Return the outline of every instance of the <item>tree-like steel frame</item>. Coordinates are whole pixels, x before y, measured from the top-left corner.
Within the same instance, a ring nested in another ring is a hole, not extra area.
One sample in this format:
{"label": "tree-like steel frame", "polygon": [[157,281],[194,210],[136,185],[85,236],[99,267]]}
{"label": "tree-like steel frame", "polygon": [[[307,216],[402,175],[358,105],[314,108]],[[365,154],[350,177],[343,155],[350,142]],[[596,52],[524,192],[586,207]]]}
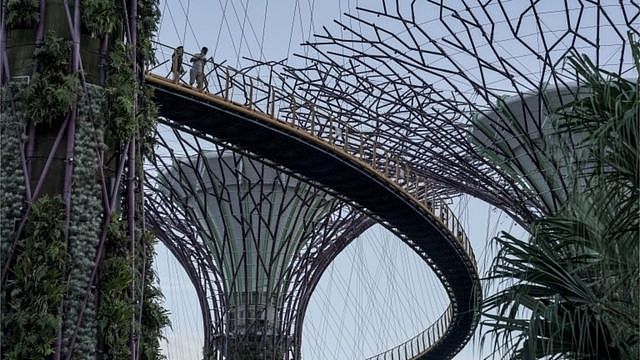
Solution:
{"label": "tree-like steel frame", "polygon": [[[249,75],[251,69],[236,70],[220,64],[208,64],[206,87],[201,91],[189,86],[181,80],[170,79],[166,60],[149,69],[146,79],[147,84],[155,89],[161,113],[169,126],[202,138],[210,138],[212,143],[232,148],[247,156],[254,157],[316,186],[362,211],[395,233],[434,269],[452,300],[452,304],[437,321],[420,334],[386,353],[380,354],[377,358],[394,357],[421,358],[427,355],[450,359],[468,341],[478,320],[476,309],[481,295],[476,264],[469,241],[460,224],[443,200],[447,194],[413,171],[411,164],[384,152],[369,134],[343,122],[339,116],[326,112],[292,93],[276,72],[269,71],[267,82]],[[173,49],[157,42],[157,56],[161,61],[168,58]],[[317,276],[307,284],[309,297],[322,272],[316,272]],[[321,256],[327,265],[335,253],[328,252]],[[297,321],[295,328],[301,327],[301,321]],[[305,307],[300,307],[300,317]],[[299,331],[292,336],[299,338]]]}
{"label": "tree-like steel frame", "polygon": [[[307,45],[312,51],[299,56],[310,64],[305,67],[285,67],[279,72],[286,74],[291,91],[329,112],[340,113],[351,126],[369,127],[378,139],[377,145],[390,153],[411,163],[416,173],[430,179],[447,193],[466,193],[499,207],[524,227],[540,215],[554,211],[573,184],[566,184],[560,175],[567,163],[551,149],[553,141],[547,140],[550,123],[545,115],[568,105],[580,96],[578,77],[568,59],[572,56],[588,56],[596,66],[629,78],[639,77],[632,62],[629,42],[640,37],[640,6],[633,2],[598,2],[582,0],[560,2],[466,1],[413,1],[409,3],[385,0],[378,5],[358,8],[336,23],[340,31],[325,30]],[[517,157],[527,157],[528,167],[513,159]],[[542,174],[543,179],[534,179],[535,174]]]}
{"label": "tree-like steel frame", "polygon": [[[291,123],[365,158],[384,172],[404,170],[427,188],[433,198],[446,198],[462,192],[478,197],[502,209],[524,227],[541,215],[554,211],[569,188],[577,184],[564,184],[561,174],[570,164],[551,150],[554,142],[548,139],[547,115],[579,98],[580,86],[566,58],[585,54],[614,73],[637,78],[630,61],[629,41],[638,35],[640,9],[636,3],[577,1],[552,4],[541,2],[517,4],[505,1],[467,2],[414,1],[409,4],[383,0],[378,8],[357,8],[355,14],[345,14],[345,21],[336,21],[341,35],[326,29],[310,44],[312,55],[298,55],[309,64],[303,68],[256,60],[256,66],[271,68],[267,80],[261,80],[249,77],[251,68],[236,70],[214,63],[208,75],[210,93]],[[392,356],[392,349],[378,357]],[[525,165],[518,157],[528,159]]]}
{"label": "tree-like steel frame", "polygon": [[[201,306],[205,336],[205,353],[216,358],[226,355],[223,336],[229,330],[229,304],[232,290],[228,285],[238,282],[248,283],[247,272],[225,273],[222,269],[234,264],[224,252],[230,240],[226,233],[219,239],[212,238],[213,230],[197,219],[199,215],[207,213],[203,202],[193,210],[182,198],[197,198],[207,184],[217,183],[222,189],[241,184],[251,187],[262,187],[261,182],[249,183],[240,166],[227,168],[230,172],[223,176],[207,167],[206,162],[213,152],[218,160],[230,155],[234,163],[255,164],[232,150],[212,143],[211,139],[196,137],[175,128],[161,127],[157,134],[159,155],[147,167],[147,223],[183,265],[196,290]],[[368,217],[347,204],[333,200],[319,189],[297,183],[294,196],[276,207],[278,219],[297,205],[293,204],[300,200],[324,203],[315,205],[313,210],[298,208],[297,213],[305,209],[306,214],[298,214],[294,221],[306,235],[299,243],[296,237],[285,238],[284,248],[294,247],[290,261],[283,261],[279,251],[257,255],[257,261],[270,272],[281,275],[272,279],[276,284],[274,292],[267,297],[282,298],[281,311],[274,314],[278,319],[268,319],[279,325],[278,332],[287,336],[261,340],[261,347],[285,348],[289,356],[300,357],[301,333],[302,320],[312,291],[329,261],[353,239],[374,223]],[[236,213],[229,216],[241,218],[247,226],[243,233],[258,223],[269,223],[274,215],[258,204],[259,200],[245,200],[255,209],[249,214]],[[208,194],[217,207],[231,208],[230,202],[239,201],[223,191]],[[255,325],[254,331],[267,333],[266,325]],[[293,180],[282,172],[277,177],[288,183]],[[251,340],[246,337],[238,340],[248,345]],[[182,156],[176,156],[176,147],[180,148]],[[276,232],[266,238],[281,236]],[[319,210],[327,213],[318,218]],[[251,311],[247,302],[244,312]],[[309,222],[309,216],[320,221]],[[188,175],[195,177],[189,181],[185,180]],[[288,339],[290,343],[278,344]]]}

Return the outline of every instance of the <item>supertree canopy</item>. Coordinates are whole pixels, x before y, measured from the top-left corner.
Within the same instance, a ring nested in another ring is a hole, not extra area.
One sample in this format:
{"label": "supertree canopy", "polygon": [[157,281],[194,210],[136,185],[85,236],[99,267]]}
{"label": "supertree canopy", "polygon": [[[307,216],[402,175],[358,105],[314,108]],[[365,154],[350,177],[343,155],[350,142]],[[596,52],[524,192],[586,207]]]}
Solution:
{"label": "supertree canopy", "polygon": [[586,57],[596,66],[629,79],[638,79],[637,66],[633,64],[630,43],[637,40],[640,25],[638,5],[631,2],[551,1],[527,2],[505,1],[423,1],[401,2],[384,0],[380,4],[361,7],[337,23],[337,29],[325,28],[308,46],[315,50],[306,55],[300,55],[309,65],[284,69],[292,91],[333,113],[340,114],[342,121],[369,133],[376,139],[378,147],[412,163],[417,171],[448,191],[469,193],[503,209],[523,225],[542,214],[554,212],[570,189],[581,185],[565,183],[562,176],[576,159],[570,159],[554,150],[559,141],[571,143],[577,139],[549,137],[552,120],[548,115],[581,97],[579,77],[571,59]]}

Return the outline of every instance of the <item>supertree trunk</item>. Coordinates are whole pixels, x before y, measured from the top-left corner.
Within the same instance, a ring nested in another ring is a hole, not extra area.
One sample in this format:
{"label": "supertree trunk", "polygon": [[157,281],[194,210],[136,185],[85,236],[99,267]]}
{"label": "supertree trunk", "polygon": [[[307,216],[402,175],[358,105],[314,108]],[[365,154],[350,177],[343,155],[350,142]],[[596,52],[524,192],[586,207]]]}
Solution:
{"label": "supertree trunk", "polygon": [[146,215],[151,226],[184,267],[198,294],[203,317],[205,336],[205,359],[281,359],[300,358],[302,323],[310,296],[325,268],[351,241],[374,223],[370,217],[327,193],[287,174],[281,170],[201,137],[192,136],[178,128],[163,128],[158,134],[158,145],[152,168],[148,168],[148,210]]}
{"label": "supertree trunk", "polygon": [[2,353],[9,358],[93,359],[98,358],[141,358],[140,344],[147,287],[153,287],[147,256],[152,256],[151,244],[143,226],[141,187],[143,176],[139,160],[150,144],[144,141],[153,130],[154,108],[141,84],[142,70],[150,52],[148,41],[137,41],[151,36],[158,16],[157,2],[153,0],[122,3],[103,0],[88,1],[72,0],[17,0],[3,2],[0,36],[0,78],[2,86],[0,176],[1,189],[0,218],[0,253],[2,276]]}

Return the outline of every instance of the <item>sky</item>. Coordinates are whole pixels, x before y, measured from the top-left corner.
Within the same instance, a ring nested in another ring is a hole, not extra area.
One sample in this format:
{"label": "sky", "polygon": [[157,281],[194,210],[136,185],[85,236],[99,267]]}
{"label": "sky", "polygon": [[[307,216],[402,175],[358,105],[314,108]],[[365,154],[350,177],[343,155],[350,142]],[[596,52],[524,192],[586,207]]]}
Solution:
{"label": "sky", "polygon": [[[447,304],[442,289],[438,290],[432,272],[422,264],[410,250],[389,232],[376,226],[359,238],[338,257],[322,278],[309,306],[303,333],[303,356],[304,360],[321,359],[349,359],[374,355],[389,344],[397,344],[423,329]],[[160,9],[163,13],[157,41],[171,46],[184,45],[186,52],[196,53],[203,46],[209,47],[209,55],[217,62],[224,62],[236,68],[251,64],[247,58],[265,60],[286,60],[291,64],[300,64],[301,60],[293,54],[307,54],[308,49],[299,45],[322,31],[325,26],[338,35],[342,30],[332,20],[337,19],[346,23],[351,22],[344,12],[357,13],[358,0],[161,0]],[[164,346],[168,358],[177,360],[198,359],[202,344],[202,323],[195,293],[179,266],[166,249],[160,246],[157,251],[156,269],[160,278],[160,285],[166,297],[166,306],[172,313],[173,328],[165,333],[169,343]],[[525,232],[499,210],[474,198],[464,196],[451,203],[454,211],[465,227],[482,271],[489,264],[494,253],[489,241],[501,231],[510,231],[519,236],[526,236]],[[476,338],[454,359],[477,359],[481,357]],[[377,316],[384,304],[390,311],[389,315]],[[554,21],[563,21],[548,14],[546,18],[551,26]],[[358,317],[353,314],[376,312],[375,316]],[[397,310],[412,309],[405,314],[399,314]],[[435,14],[424,14],[425,19]],[[364,340],[365,334],[372,339]]]}

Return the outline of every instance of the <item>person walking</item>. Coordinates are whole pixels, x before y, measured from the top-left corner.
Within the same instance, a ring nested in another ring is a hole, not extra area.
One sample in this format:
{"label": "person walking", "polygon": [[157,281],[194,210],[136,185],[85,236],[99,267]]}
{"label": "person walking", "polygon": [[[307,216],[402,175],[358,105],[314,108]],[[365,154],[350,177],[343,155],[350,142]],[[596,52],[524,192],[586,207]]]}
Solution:
{"label": "person walking", "polygon": [[198,90],[202,91],[204,84],[204,66],[206,62],[206,55],[208,51],[208,47],[203,47],[200,53],[194,54],[190,60],[193,63],[190,72],[190,84],[192,87],[195,81]]}
{"label": "person walking", "polygon": [[177,84],[181,76],[184,72],[183,63],[183,57],[184,51],[183,46],[178,46],[174,51],[172,57],[172,63],[171,70],[173,77],[173,82]]}

